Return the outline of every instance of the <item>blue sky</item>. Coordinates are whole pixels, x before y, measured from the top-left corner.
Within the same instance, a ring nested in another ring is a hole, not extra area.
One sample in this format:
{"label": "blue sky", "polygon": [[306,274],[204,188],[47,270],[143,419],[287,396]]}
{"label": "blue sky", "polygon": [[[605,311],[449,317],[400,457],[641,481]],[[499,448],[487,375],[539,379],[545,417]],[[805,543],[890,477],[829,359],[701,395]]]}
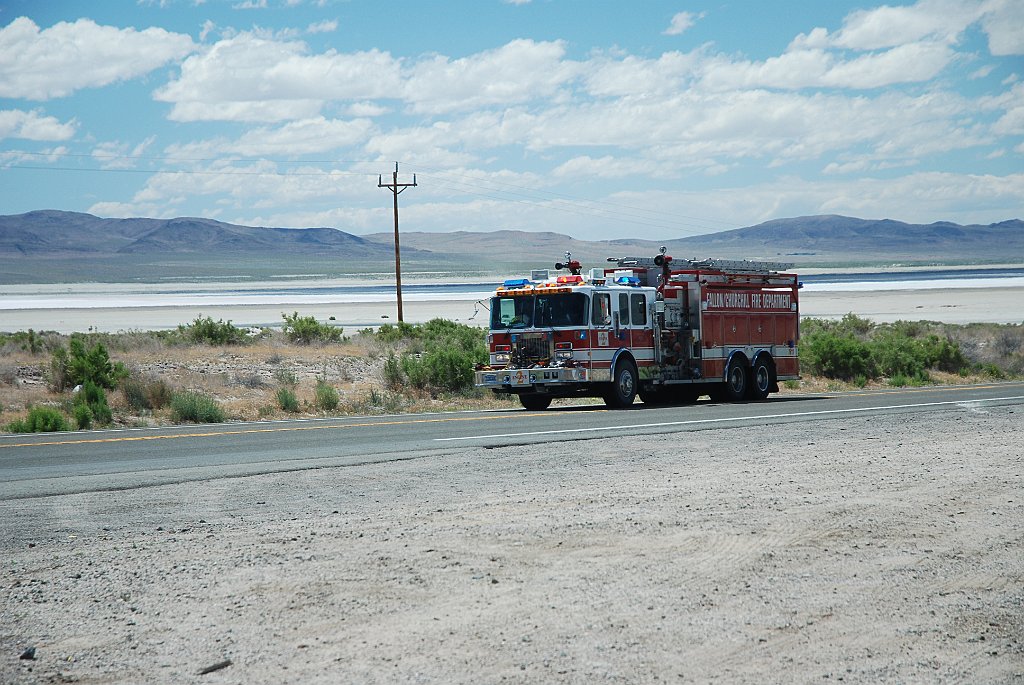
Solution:
{"label": "blue sky", "polygon": [[360,235],[391,229],[391,195],[376,184],[400,163],[400,182],[419,182],[401,196],[402,231],[499,230],[555,231],[586,239],[684,237],[801,215],[830,214],[920,222],[986,223],[1024,217],[1024,3],[1019,0],[925,0],[884,4],[819,0],[690,2],[581,0],[462,0],[434,2],[344,0],[181,0],[73,2],[0,1],[0,215],[56,208],[111,217],[201,216],[250,226],[331,226]]}

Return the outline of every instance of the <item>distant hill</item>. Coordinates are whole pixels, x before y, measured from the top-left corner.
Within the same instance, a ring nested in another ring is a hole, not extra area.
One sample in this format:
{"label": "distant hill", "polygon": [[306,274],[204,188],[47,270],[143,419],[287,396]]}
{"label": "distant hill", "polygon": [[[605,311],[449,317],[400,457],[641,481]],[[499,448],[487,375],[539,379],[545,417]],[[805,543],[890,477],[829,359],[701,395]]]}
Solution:
{"label": "distant hill", "polygon": [[379,243],[332,228],[308,228],[302,229],[246,227],[200,218],[148,219],[143,218],[105,219],[88,214],[47,210],[18,215],[0,216],[0,255],[49,256],[142,255],[196,254],[229,256],[236,254],[275,256],[281,254],[321,254],[326,250],[348,259],[387,260],[394,252]]}
{"label": "distant hill", "polygon": [[[402,233],[402,245],[446,253],[467,255],[484,263],[510,259],[513,255],[535,260],[554,261],[568,249],[577,258],[596,263],[614,256],[653,256],[663,244],[673,256],[689,258],[709,257],[785,261],[805,264],[870,263],[929,263],[1024,262],[1024,221],[1014,219],[994,224],[963,226],[947,222],[919,225],[890,220],[869,220],[832,215],[773,220],[754,226],[692,237],[657,241],[629,239],[601,241],[583,241],[563,234],[516,231],[431,233]],[[366,238],[383,242],[390,240],[389,234],[370,234]]]}
{"label": "distant hill", "polygon": [[[332,228],[260,228],[235,225],[202,218],[149,219],[145,218],[107,219],[81,213],[46,210],[0,217],[0,282],[140,281],[205,278],[275,278],[285,275],[339,275],[353,273],[387,274],[395,258],[391,231],[360,237]],[[924,225],[836,216],[814,216],[774,220],[753,226],[693,237],[659,240],[581,240],[561,233],[506,230],[490,232],[402,232],[402,257],[405,270],[492,273],[552,264],[569,251],[588,267],[603,264],[608,257],[655,255],[663,244],[675,258],[742,258],[818,265],[1024,262],[1024,221],[1015,219],[994,224],[963,226],[947,222]]]}

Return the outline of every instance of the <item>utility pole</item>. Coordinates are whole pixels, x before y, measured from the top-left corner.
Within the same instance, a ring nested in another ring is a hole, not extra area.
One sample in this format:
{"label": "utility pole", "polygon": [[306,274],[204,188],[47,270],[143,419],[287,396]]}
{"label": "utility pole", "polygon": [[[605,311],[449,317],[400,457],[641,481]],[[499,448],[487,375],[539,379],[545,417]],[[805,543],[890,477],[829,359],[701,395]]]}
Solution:
{"label": "utility pole", "polygon": [[403,322],[403,309],[401,287],[400,251],[399,230],[398,195],[407,188],[417,186],[415,173],[412,183],[398,184],[398,163],[396,161],[392,184],[383,184],[381,175],[379,175],[378,188],[387,188],[392,191],[394,200],[394,234],[395,256],[395,266],[398,322]]}

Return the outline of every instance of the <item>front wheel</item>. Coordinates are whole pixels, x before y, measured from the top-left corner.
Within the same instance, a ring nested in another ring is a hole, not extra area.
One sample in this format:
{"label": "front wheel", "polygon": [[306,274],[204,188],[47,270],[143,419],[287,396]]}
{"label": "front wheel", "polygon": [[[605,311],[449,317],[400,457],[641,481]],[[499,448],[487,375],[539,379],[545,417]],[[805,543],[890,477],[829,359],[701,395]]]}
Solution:
{"label": "front wheel", "polygon": [[637,368],[631,361],[624,361],[617,364],[611,386],[606,392],[603,398],[607,406],[614,408],[624,408],[633,404],[637,393]]}
{"label": "front wheel", "polygon": [[536,394],[520,394],[519,399],[524,408],[531,411],[541,411],[546,409],[550,406],[552,399],[550,395]]}
{"label": "front wheel", "polygon": [[748,376],[746,366],[743,359],[737,357],[730,361],[725,376],[726,380],[723,390],[724,399],[728,401],[739,401],[746,398],[748,383]]}

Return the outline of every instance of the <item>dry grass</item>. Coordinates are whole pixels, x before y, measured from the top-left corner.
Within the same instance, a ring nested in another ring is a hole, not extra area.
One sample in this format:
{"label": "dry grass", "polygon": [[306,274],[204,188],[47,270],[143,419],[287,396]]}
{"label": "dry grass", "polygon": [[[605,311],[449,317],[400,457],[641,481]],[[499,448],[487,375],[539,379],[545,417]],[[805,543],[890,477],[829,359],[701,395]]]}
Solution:
{"label": "dry grass", "polygon": [[[163,382],[173,391],[195,390],[217,399],[229,420],[250,421],[327,415],[316,407],[315,387],[319,378],[338,390],[340,403],[329,415],[353,415],[519,407],[515,398],[499,398],[487,393],[469,393],[463,396],[433,397],[428,392],[405,389],[400,394],[387,390],[381,369],[389,351],[371,336],[358,335],[342,343],[305,346],[289,343],[279,332],[242,346],[173,345],[152,334],[138,332],[103,337],[113,360],[124,363],[134,379]],[[53,349],[67,343],[64,335],[39,334],[34,351],[9,339],[0,343],[0,427],[25,417],[30,405],[68,406],[71,395],[52,392],[45,382]],[[977,325],[950,328],[946,331],[973,362],[995,364],[1016,374],[1024,373],[1024,326]],[[138,411],[131,407],[120,389],[107,393],[117,426],[151,426],[171,423],[169,408]],[[796,383],[783,384],[782,394],[832,392],[858,389],[856,384],[810,376]],[[283,384],[293,389],[298,400],[300,413],[287,413],[278,407],[276,393]],[[949,384],[991,381],[991,375],[960,375],[932,372],[935,383]],[[884,379],[867,384],[868,388],[889,387]],[[573,403],[564,399],[557,404]]]}

